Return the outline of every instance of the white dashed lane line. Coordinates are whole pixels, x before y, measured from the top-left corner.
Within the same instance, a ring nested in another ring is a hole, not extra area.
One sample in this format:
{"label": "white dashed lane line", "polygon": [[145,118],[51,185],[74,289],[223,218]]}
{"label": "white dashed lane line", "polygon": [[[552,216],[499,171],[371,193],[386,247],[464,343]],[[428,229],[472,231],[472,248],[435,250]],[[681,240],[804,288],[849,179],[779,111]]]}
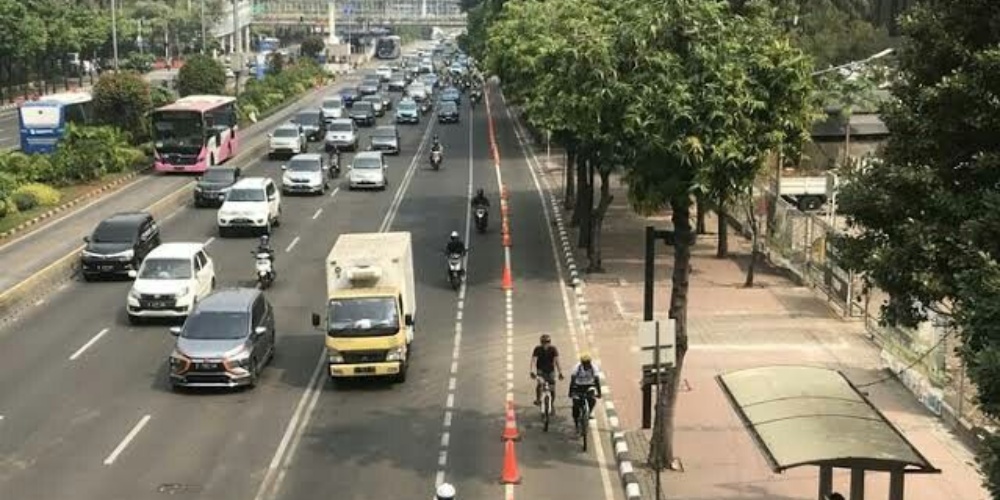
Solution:
{"label": "white dashed lane line", "polygon": [[285,251],[287,253],[291,252],[293,248],[297,245],[301,237],[297,236],[296,236],[286,248]]}
{"label": "white dashed lane line", "polygon": [[323,212],[323,210],[322,208],[318,208],[312,217],[312,220],[316,220]]}
{"label": "white dashed lane line", "polygon": [[109,328],[104,328],[99,332],[95,335],[87,342],[70,356],[69,359],[70,361],[74,361],[80,357],[85,351],[98,341],[106,334],[109,332]]}
{"label": "white dashed lane line", "polygon": [[205,241],[204,246],[206,246],[206,247],[210,245],[214,242],[216,238],[214,237],[210,237]]}
{"label": "white dashed lane line", "polygon": [[[335,197],[338,193],[340,191],[340,187],[337,187],[331,192],[330,197],[331,198]],[[316,218],[314,215],[314,219]]]}
{"label": "white dashed lane line", "polygon": [[112,465],[118,457],[144,428],[152,417],[148,414],[142,417],[142,418],[132,429],[111,453],[104,461],[104,465]]}

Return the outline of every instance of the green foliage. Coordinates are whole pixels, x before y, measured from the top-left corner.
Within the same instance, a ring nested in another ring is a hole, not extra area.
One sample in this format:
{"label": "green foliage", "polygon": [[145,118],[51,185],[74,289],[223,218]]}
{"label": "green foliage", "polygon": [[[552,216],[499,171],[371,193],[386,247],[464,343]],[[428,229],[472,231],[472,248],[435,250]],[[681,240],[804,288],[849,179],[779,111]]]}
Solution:
{"label": "green foliage", "polygon": [[[977,386],[981,410],[993,419],[1000,418],[1000,203],[1000,101],[993,98],[1000,73],[1000,52],[995,27],[1000,25],[1000,3],[986,0],[967,1],[927,0],[916,5],[902,23],[904,38],[899,54],[899,74],[892,87],[893,98],[884,106],[882,117],[892,132],[881,165],[853,172],[841,189],[838,203],[854,229],[839,243],[847,267],[860,272],[891,296],[881,312],[885,323],[913,326],[927,319],[932,312],[961,335],[961,354],[970,378]],[[1000,493],[1000,441],[992,436],[980,449],[984,481],[995,499]]]}
{"label": "green foliage", "polygon": [[25,211],[37,207],[48,207],[57,205],[61,198],[61,193],[56,189],[44,184],[34,183],[23,185],[17,188],[12,195],[11,198],[19,211]]}
{"label": "green foliage", "polygon": [[266,74],[272,76],[280,75],[284,69],[286,64],[286,57],[281,53],[276,51],[271,53],[267,56],[267,61]]}
{"label": "green foliage", "polygon": [[267,114],[290,99],[306,92],[325,76],[322,68],[310,59],[300,58],[296,63],[288,66],[279,74],[266,75],[262,80],[251,79],[239,96],[238,105],[242,116],[245,120],[252,111],[260,117]]}
{"label": "green foliage", "polygon": [[315,58],[325,51],[325,42],[323,38],[319,36],[311,36],[302,41],[300,48],[302,57]]}
{"label": "green foliage", "polygon": [[58,178],[44,179],[44,182],[56,185],[65,185],[75,182],[95,180],[107,174],[123,172],[140,166],[145,159],[145,155],[140,150],[130,146],[127,134],[111,127],[79,127],[70,125],[64,138],[60,143],[52,159],[53,171],[58,173]]}
{"label": "green foliage", "polygon": [[220,62],[206,55],[195,55],[188,58],[179,71],[177,77],[177,87],[180,95],[184,96],[196,94],[210,94],[215,95],[224,93],[226,82],[225,69]]}
{"label": "green foliage", "polygon": [[8,172],[0,171],[0,203],[10,198],[20,184],[15,176]]}
{"label": "green foliage", "polygon": [[145,53],[141,54],[135,52],[119,64],[122,69],[144,73],[149,72],[153,69],[153,65],[155,61],[155,57],[151,54]]}
{"label": "green foliage", "polygon": [[10,176],[19,184],[37,182],[49,182],[58,178],[47,155],[28,155],[18,151],[0,152],[0,172]]}
{"label": "green foliage", "polygon": [[150,89],[150,96],[152,108],[155,109],[175,102],[178,98],[177,94],[167,87],[159,86],[155,86]]}
{"label": "green foliage", "polygon": [[95,112],[100,124],[115,126],[124,131],[129,131],[134,139],[141,140],[149,136],[147,116],[153,109],[150,86],[140,73],[129,71],[125,71],[118,73],[108,74],[99,79],[93,90]]}
{"label": "green foliage", "polygon": [[823,68],[863,59],[890,46],[891,40],[886,29],[876,27],[865,18],[867,7],[864,1],[858,2],[839,0],[795,0],[779,10],[783,19],[793,19],[798,15],[798,23],[790,27],[794,42],[802,49],[813,57],[817,68]]}

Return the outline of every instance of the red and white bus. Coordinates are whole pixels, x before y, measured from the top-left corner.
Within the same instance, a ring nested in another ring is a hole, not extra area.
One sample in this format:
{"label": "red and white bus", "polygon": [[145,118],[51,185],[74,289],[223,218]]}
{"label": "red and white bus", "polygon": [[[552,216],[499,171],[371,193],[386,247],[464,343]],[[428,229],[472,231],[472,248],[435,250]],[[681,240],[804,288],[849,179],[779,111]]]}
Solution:
{"label": "red and white bus", "polygon": [[235,98],[228,96],[206,95],[191,95],[153,111],[154,169],[161,172],[203,172],[209,167],[224,162],[237,154],[237,140],[238,120]]}

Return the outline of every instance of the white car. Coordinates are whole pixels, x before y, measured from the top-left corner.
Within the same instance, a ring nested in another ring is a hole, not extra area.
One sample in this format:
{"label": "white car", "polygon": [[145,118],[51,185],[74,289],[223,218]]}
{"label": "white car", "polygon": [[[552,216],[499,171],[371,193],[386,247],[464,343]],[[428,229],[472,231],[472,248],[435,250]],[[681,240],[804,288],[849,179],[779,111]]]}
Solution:
{"label": "white car", "polygon": [[216,282],[214,263],[205,251],[204,243],[164,243],[153,250],[146,256],[138,271],[130,271],[129,276],[135,278],[127,298],[126,308],[130,323],[136,324],[147,318],[184,318],[191,312],[199,300],[207,296],[214,290]]}
{"label": "white car", "polygon": [[357,151],[358,147],[358,133],[357,126],[351,118],[334,119],[328,124],[325,139],[325,151],[330,152],[336,150],[346,150]]}
{"label": "white car", "polygon": [[382,190],[387,188],[388,182],[386,174],[387,170],[387,166],[382,153],[374,151],[367,151],[355,155],[348,174],[348,186],[350,190],[358,189],[371,188]]}
{"label": "white car", "polygon": [[280,225],[281,201],[280,193],[272,179],[265,177],[245,177],[231,187],[222,206],[218,209],[217,218],[217,224],[220,237],[225,237],[235,230],[244,229],[256,230],[265,234],[271,234],[272,227]]}
{"label": "white car", "polygon": [[428,98],[428,94],[426,86],[421,82],[413,82],[408,86],[406,91],[406,95],[418,102],[424,101]]}
{"label": "white car", "polygon": [[344,108],[343,99],[339,96],[327,96],[322,103],[321,108],[324,118],[328,122],[331,120],[343,117],[343,112]]}
{"label": "white car", "polygon": [[381,66],[376,69],[376,73],[379,77],[382,82],[387,82],[392,74],[392,69],[388,66]]}
{"label": "white car", "polygon": [[269,134],[268,158],[273,159],[280,155],[292,156],[298,154],[308,152],[308,142],[302,127],[292,123],[287,123],[281,125]]}
{"label": "white car", "polygon": [[282,179],[282,190],[283,194],[302,193],[322,194],[326,192],[329,184],[328,180],[329,168],[326,163],[326,156],[321,154],[301,154],[292,158],[287,165],[282,165],[283,174]]}

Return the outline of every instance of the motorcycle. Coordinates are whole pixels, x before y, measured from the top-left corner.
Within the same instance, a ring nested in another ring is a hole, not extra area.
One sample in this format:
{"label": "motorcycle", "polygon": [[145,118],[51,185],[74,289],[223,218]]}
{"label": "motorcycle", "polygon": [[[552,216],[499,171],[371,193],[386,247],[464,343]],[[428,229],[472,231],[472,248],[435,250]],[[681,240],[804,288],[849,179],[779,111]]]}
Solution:
{"label": "motorcycle", "polygon": [[488,212],[486,206],[477,206],[474,210],[475,223],[477,230],[481,233],[485,233],[487,228],[488,222]]}
{"label": "motorcycle", "polygon": [[464,255],[459,253],[449,253],[447,259],[449,280],[453,289],[457,291],[460,287],[465,275],[465,271],[463,267],[463,259]]}
{"label": "motorcycle", "polygon": [[442,162],[442,152],[437,150],[431,152],[430,162],[434,170],[439,170]]}
{"label": "motorcycle", "polygon": [[426,114],[430,112],[432,109],[432,104],[429,99],[427,99],[420,103],[420,110],[422,114]]}
{"label": "motorcycle", "polygon": [[329,156],[329,174],[330,178],[335,178],[339,177],[341,169],[340,162],[340,156],[338,151],[332,151]]}
{"label": "motorcycle", "polygon": [[275,277],[275,273],[273,269],[272,261],[268,252],[260,252],[254,251],[253,253],[256,258],[256,262],[255,266],[258,283],[261,289],[268,289],[273,283]]}

